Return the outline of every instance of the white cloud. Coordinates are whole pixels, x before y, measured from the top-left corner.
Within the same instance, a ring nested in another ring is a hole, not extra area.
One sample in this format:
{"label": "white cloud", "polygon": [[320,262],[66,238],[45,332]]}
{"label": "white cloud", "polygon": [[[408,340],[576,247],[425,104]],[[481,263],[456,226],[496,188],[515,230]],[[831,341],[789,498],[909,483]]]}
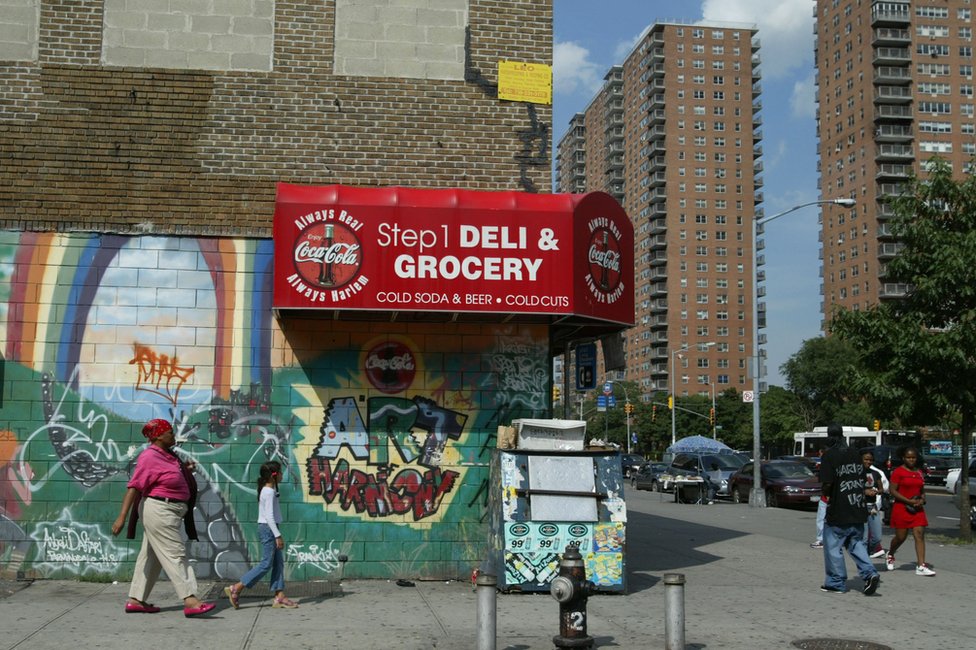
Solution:
{"label": "white cloud", "polygon": [[809,65],[812,60],[814,19],[813,14],[814,0],[702,0],[702,11],[704,20],[755,23],[759,30],[758,36],[761,42],[760,54],[763,62],[762,67],[764,76],[772,78],[786,76],[793,68]]}
{"label": "white cloud", "polygon": [[798,118],[811,119],[815,118],[816,106],[816,95],[815,76],[812,72],[804,79],[798,80],[794,84],[790,100],[791,110],[793,116]]}
{"label": "white cloud", "polygon": [[584,94],[595,94],[602,84],[603,75],[598,64],[590,60],[590,51],[574,42],[555,42],[553,53],[553,75],[554,93],[559,94],[571,94],[581,90]]}
{"label": "white cloud", "polygon": [[636,46],[640,40],[647,32],[649,28],[645,27],[630,39],[619,42],[616,47],[614,53],[614,61],[623,62]]}

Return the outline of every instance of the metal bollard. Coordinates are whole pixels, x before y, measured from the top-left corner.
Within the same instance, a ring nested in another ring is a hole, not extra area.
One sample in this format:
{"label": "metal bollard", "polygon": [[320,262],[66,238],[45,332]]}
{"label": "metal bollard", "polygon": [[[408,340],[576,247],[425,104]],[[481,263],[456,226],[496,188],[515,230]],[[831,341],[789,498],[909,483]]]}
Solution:
{"label": "metal bollard", "polygon": [[685,575],[676,573],[669,573],[664,575],[666,616],[665,629],[666,650],[685,650],[685,624],[684,595]]}
{"label": "metal bollard", "polygon": [[552,638],[554,645],[559,648],[592,648],[594,639],[587,634],[586,607],[588,596],[594,591],[594,584],[586,579],[585,568],[580,551],[574,546],[568,544],[560,562],[558,575],[550,584],[550,593],[560,604],[560,634]]}
{"label": "metal bollard", "polygon": [[476,585],[478,606],[477,615],[478,643],[477,650],[496,650],[496,600],[497,578],[493,575],[479,573],[476,578]]}

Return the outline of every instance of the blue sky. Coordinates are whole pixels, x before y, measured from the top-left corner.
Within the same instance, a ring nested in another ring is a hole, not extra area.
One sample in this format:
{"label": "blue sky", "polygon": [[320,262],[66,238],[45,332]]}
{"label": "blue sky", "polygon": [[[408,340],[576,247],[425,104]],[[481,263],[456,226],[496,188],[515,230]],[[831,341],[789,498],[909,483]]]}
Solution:
{"label": "blue sky", "polygon": [[[755,24],[761,44],[763,147],[765,214],[769,216],[820,197],[817,191],[813,48],[813,0],[564,0],[554,0],[554,146],[564,134],[572,114],[583,111],[601,85],[609,66],[622,62],[645,27],[655,22],[725,21]],[[804,340],[820,335],[819,209],[812,205],[767,225],[765,235],[767,327],[767,380],[770,384],[785,385],[778,368],[798,351]]]}

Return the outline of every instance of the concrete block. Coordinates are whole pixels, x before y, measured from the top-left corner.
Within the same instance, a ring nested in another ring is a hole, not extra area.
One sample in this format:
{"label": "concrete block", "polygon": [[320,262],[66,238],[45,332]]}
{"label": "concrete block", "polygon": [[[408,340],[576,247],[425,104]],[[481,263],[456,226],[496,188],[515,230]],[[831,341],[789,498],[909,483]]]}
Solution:
{"label": "concrete block", "polygon": [[188,65],[190,69],[219,70],[230,70],[230,57],[228,53],[205,52],[190,52],[188,55]]}
{"label": "concrete block", "polygon": [[148,51],[146,56],[147,66],[153,68],[177,69],[182,70],[189,68],[187,54],[185,51],[173,49],[158,49]]}
{"label": "concrete block", "polygon": [[210,6],[212,0],[169,0],[169,8],[171,12],[184,14],[189,16],[198,15],[207,15],[211,13]]}
{"label": "concrete block", "polygon": [[400,60],[392,60],[387,60],[386,71],[386,76],[404,78],[410,78],[421,79],[426,77],[426,63],[417,59],[409,60],[404,59]]}
{"label": "concrete block", "polygon": [[116,256],[115,261],[119,267],[140,269],[145,268],[157,268],[159,261],[158,252],[127,248],[122,248]]}
{"label": "concrete block", "polygon": [[168,45],[169,49],[174,50],[179,50],[185,53],[191,51],[207,51],[211,45],[211,36],[207,34],[188,32],[178,32],[169,34]]}
{"label": "concrete block", "polygon": [[416,49],[418,58],[421,60],[433,63],[457,63],[459,55],[463,56],[463,49],[452,45],[439,45],[426,44],[422,45],[418,45]]}
{"label": "concrete block", "polygon": [[179,270],[177,276],[176,287],[209,290],[213,290],[213,282],[210,275],[206,270],[189,271]]}
{"label": "concrete block", "polygon": [[231,53],[231,70],[238,70],[270,71],[272,68],[272,60],[270,54],[254,53]]}
{"label": "concrete block", "polygon": [[431,44],[446,44],[463,46],[464,40],[464,30],[460,28],[428,27],[427,32],[427,42]]}
{"label": "concrete block", "polygon": [[426,64],[427,73],[424,78],[429,79],[454,80],[462,80],[464,73],[464,63],[430,62],[429,60]]}
{"label": "concrete block", "polygon": [[189,17],[185,14],[170,14],[150,13],[147,17],[146,26],[149,30],[177,32],[187,30],[189,26]]}
{"label": "concrete block", "polygon": [[191,16],[191,31],[212,34],[226,34],[230,33],[231,19],[226,16],[198,16]]}
{"label": "concrete block", "polygon": [[248,37],[234,35],[218,34],[210,37],[210,46],[208,49],[214,52],[225,52],[230,53],[247,52],[252,48]]}
{"label": "concrete block", "polygon": [[251,16],[253,11],[253,3],[246,0],[212,0],[212,14],[236,17]]}
{"label": "concrete block", "polygon": [[148,21],[148,14],[141,12],[136,12],[120,10],[116,10],[110,11],[106,8],[104,19],[106,30],[110,28],[137,29],[142,29],[146,28]]}
{"label": "concrete block", "polygon": [[127,30],[123,30],[123,45],[126,47],[148,49],[146,50],[164,49],[167,41],[167,33],[144,30]]}
{"label": "concrete block", "polygon": [[376,23],[366,23],[357,22],[353,23],[347,23],[345,26],[344,38],[340,39],[337,32],[336,44],[337,52],[342,42],[346,39],[375,41],[383,39],[385,31],[385,25]]}
{"label": "concrete block", "polygon": [[390,42],[380,42],[376,44],[377,57],[392,63],[405,59],[414,61],[417,57],[417,49],[416,45],[412,43]]}
{"label": "concrete block", "polygon": [[444,9],[440,10],[432,9],[420,9],[417,14],[418,18],[417,23],[425,26],[448,27],[462,27],[466,26],[467,20],[467,12],[450,9]]}
{"label": "concrete block", "polygon": [[0,43],[0,60],[19,61],[32,61],[37,59],[37,54],[35,45],[26,43]]}
{"label": "concrete block", "polygon": [[145,67],[146,63],[146,50],[137,48],[125,47],[115,47],[104,49],[104,60],[107,65]]}
{"label": "concrete block", "polygon": [[341,62],[337,56],[336,63],[336,74],[342,74],[354,76],[386,76],[385,67],[383,61],[376,59],[372,60],[358,59],[343,59]]}
{"label": "concrete block", "polygon": [[255,18],[235,17],[231,23],[231,29],[230,33],[241,35],[253,35],[264,36],[273,35],[274,31],[274,25],[272,20],[260,18]]}

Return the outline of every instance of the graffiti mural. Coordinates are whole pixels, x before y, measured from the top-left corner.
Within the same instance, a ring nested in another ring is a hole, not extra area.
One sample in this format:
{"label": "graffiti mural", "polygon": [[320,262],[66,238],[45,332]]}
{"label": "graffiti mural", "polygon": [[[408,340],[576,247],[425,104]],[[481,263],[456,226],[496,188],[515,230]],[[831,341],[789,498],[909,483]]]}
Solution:
{"label": "graffiti mural", "polygon": [[0,571],[44,577],[102,575],[128,579],[140,540],[113,539],[104,524],[114,519],[136,458],[147,443],[140,433],[144,421],[159,416],[174,422],[180,456],[196,461],[200,493],[195,515],[200,540],[187,545],[200,579],[238,579],[259,552],[256,535],[258,467],[267,460],[281,461],[286,478],[281,487],[289,580],[320,578],[337,571],[339,553],[350,556],[344,570],[347,577],[413,576],[443,578],[465,577],[485,556],[489,464],[499,422],[547,415],[548,331],[544,325],[351,323],[326,321],[295,314],[277,319],[271,308],[271,241],[255,240],[73,235],[0,231],[0,350],[3,360],[0,412]]}
{"label": "graffiti mural", "polygon": [[57,520],[40,522],[35,527],[31,536],[36,543],[35,569],[41,571],[67,571],[82,575],[89,573],[114,574],[125,557],[133,553],[132,549],[116,545],[110,531],[103,531],[100,525],[74,522],[69,509],[65,508]]}

